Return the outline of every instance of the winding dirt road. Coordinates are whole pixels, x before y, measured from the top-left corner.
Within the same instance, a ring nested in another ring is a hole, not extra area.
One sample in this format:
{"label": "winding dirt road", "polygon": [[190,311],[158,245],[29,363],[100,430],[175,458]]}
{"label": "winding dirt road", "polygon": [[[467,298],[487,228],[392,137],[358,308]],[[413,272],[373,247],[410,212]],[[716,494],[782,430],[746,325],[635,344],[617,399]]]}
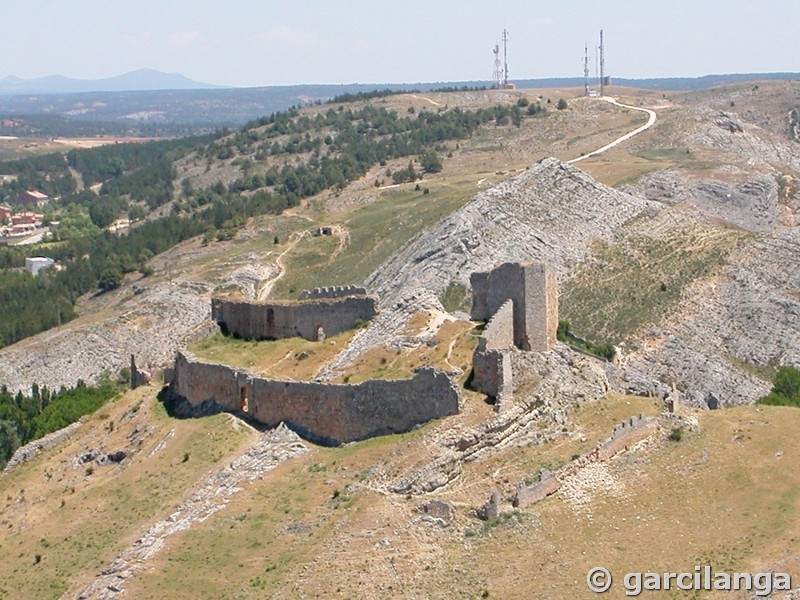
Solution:
{"label": "winding dirt road", "polygon": [[657,119],[656,113],[652,110],[620,103],[612,97],[602,97],[601,99],[611,104],[624,108],[646,113],[649,115],[648,121],[642,126],[620,137],[608,144],[594,151],[576,158],[566,161],[570,165],[586,159],[590,157],[598,155],[616,146],[653,126]]}

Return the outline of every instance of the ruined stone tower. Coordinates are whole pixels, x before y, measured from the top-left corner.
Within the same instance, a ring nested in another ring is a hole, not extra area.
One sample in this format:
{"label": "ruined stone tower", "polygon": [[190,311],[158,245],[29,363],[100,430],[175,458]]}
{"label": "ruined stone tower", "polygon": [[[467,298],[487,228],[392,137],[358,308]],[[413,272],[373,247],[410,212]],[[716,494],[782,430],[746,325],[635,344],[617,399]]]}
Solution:
{"label": "ruined stone tower", "polygon": [[536,351],[549,351],[555,343],[558,324],[558,303],[555,277],[549,266],[544,263],[534,262],[525,264],[515,263],[505,263],[488,272],[474,272],[470,277],[473,295],[471,314],[473,320],[488,321],[509,298],[513,303],[513,335],[514,345],[523,350]]}

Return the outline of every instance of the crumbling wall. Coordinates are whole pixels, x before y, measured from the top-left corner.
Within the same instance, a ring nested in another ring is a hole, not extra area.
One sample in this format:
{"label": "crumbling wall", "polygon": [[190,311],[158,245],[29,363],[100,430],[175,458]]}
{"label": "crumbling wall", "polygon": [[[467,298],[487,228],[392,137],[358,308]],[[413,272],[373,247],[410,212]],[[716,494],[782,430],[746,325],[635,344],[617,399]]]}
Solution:
{"label": "crumbling wall", "polygon": [[245,413],[257,421],[271,427],[283,422],[307,438],[319,443],[335,445],[385,434],[405,432],[422,423],[458,412],[460,394],[457,385],[443,372],[429,368],[419,369],[410,380],[369,380],[359,384],[347,385],[271,380],[225,366],[200,362],[188,353],[179,353],[175,365],[175,373],[171,389],[175,395],[196,406],[204,402],[213,401],[230,411]]}
{"label": "crumbling wall", "polygon": [[309,290],[302,290],[298,296],[298,300],[322,299],[325,298],[329,299],[338,298],[356,295],[367,295],[366,288],[353,285],[335,286],[316,288]]}
{"label": "crumbling wall", "polygon": [[350,329],[363,322],[370,321],[377,313],[376,299],[371,296],[362,295],[328,299],[324,298],[299,302],[279,302],[261,303],[244,300],[233,300],[217,297],[212,299],[212,319],[219,324],[223,332],[246,339],[279,339],[291,337],[301,337],[308,340],[319,340],[323,331],[325,336],[331,336]]}
{"label": "crumbling wall", "polygon": [[561,483],[554,473],[543,469],[540,473],[540,478],[538,482],[528,487],[523,481],[518,484],[514,501],[514,507],[523,507],[539,501],[556,492],[560,488]]}
{"label": "crumbling wall", "polygon": [[598,447],[598,459],[602,461],[607,459],[650,436],[657,429],[658,425],[656,419],[648,418],[641,413],[636,417],[632,417],[615,426],[611,437]]}
{"label": "crumbling wall", "polygon": [[504,263],[491,271],[472,273],[470,278],[473,295],[473,302],[470,314],[473,320],[489,320],[508,299],[513,301],[513,326],[514,344],[522,350],[545,351],[550,350],[555,343],[558,323],[557,292],[555,276],[550,268],[544,263]]}
{"label": "crumbling wall", "polygon": [[505,350],[511,348],[514,344],[513,301],[507,299],[491,317],[488,321],[478,341],[478,350],[482,351],[493,350]]}
{"label": "crumbling wall", "polygon": [[589,464],[608,460],[617,454],[626,450],[631,446],[649,437],[658,430],[658,421],[654,418],[646,417],[640,413],[638,417],[635,416],[615,426],[611,436],[599,444],[591,451],[569,462],[554,473],[544,470],[540,474],[540,481],[530,486],[522,482],[518,484],[515,497],[512,503],[514,507],[523,507],[539,501],[559,490],[564,480],[574,475],[581,469]]}
{"label": "crumbling wall", "polygon": [[495,399],[496,406],[498,411],[502,410],[504,403],[511,401],[513,390],[513,382],[510,356],[507,352],[499,350],[480,351],[476,350],[473,355],[473,375],[471,383],[472,388]]}
{"label": "crumbling wall", "polygon": [[473,354],[473,372],[471,384],[472,388],[495,399],[495,406],[498,411],[502,410],[503,405],[510,402],[513,389],[513,383],[510,357],[506,351],[513,346],[513,300],[507,300],[490,319],[486,325]]}
{"label": "crumbling wall", "polygon": [[134,354],[130,354],[130,387],[132,390],[150,383],[152,377],[149,371],[138,368]]}
{"label": "crumbling wall", "polygon": [[201,362],[188,352],[179,352],[176,358],[174,371],[172,375],[171,389],[176,396],[186,400],[195,407],[205,402],[212,400],[228,411],[236,411],[241,409],[242,389],[248,390],[247,374],[242,373],[231,367],[225,365]]}

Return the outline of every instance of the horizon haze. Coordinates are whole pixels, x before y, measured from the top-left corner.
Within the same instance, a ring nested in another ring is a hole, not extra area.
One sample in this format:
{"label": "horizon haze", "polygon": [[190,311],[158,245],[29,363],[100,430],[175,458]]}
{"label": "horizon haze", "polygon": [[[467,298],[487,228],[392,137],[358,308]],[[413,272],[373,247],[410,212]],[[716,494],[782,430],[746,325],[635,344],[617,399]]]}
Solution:
{"label": "horizon haze", "polygon": [[405,83],[490,80],[493,69],[493,46],[500,43],[503,29],[509,30],[508,54],[509,80],[582,76],[584,44],[589,46],[590,68],[594,77],[599,29],[605,32],[606,74],[616,78],[696,77],[710,74],[796,72],[795,58],[800,45],[791,35],[780,35],[787,23],[800,21],[800,4],[786,0],[764,3],[742,0],[695,2],[680,0],[669,4],[575,0],[530,4],[508,0],[493,4],[491,10],[474,0],[461,3],[458,8],[412,0],[402,5],[381,1],[356,0],[343,7],[339,3],[319,2],[311,9],[306,5],[280,0],[266,8],[254,0],[243,0],[223,7],[208,0],[177,0],[166,5],[150,0],[120,5],[91,0],[73,6],[34,1],[9,0],[3,11],[8,26],[0,43],[0,80],[9,76],[30,79],[59,75],[74,79],[106,79],[146,68],[181,75],[210,86],[247,87],[306,84]]}

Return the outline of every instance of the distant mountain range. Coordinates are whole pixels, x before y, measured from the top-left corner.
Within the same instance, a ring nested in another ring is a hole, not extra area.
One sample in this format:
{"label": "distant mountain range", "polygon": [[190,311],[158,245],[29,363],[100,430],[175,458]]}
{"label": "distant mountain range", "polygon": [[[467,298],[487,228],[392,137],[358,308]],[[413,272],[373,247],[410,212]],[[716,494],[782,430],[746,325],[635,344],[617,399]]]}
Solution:
{"label": "distant mountain range", "polygon": [[92,80],[75,79],[60,75],[54,75],[31,79],[26,79],[10,76],[0,79],[0,94],[58,94],[96,92],[115,92],[161,90],[212,89],[222,87],[194,81],[178,73],[167,73],[150,69],[139,69],[115,77]]}
{"label": "distant mountain range", "polygon": [[[24,79],[13,76],[0,78],[0,95],[52,94],[57,95],[80,93],[109,92],[136,92],[182,90],[210,90],[214,89],[241,90],[254,90],[306,88],[332,90],[334,94],[344,91],[364,91],[381,89],[430,91],[430,89],[491,86],[491,82],[482,80],[451,82],[322,85],[270,86],[251,88],[231,88],[194,81],[179,73],[168,73],[151,69],[139,69],[115,77],[91,80],[75,79],[60,75],[54,75],[38,78]],[[691,90],[744,81],[769,80],[800,80],[800,73],[750,73],[705,75],[701,77],[681,77],[640,79],[624,78],[612,78],[613,85],[666,90]],[[582,77],[562,77],[558,78],[526,79],[513,81],[520,88],[582,87],[585,82]],[[596,77],[589,81],[594,86]]]}

